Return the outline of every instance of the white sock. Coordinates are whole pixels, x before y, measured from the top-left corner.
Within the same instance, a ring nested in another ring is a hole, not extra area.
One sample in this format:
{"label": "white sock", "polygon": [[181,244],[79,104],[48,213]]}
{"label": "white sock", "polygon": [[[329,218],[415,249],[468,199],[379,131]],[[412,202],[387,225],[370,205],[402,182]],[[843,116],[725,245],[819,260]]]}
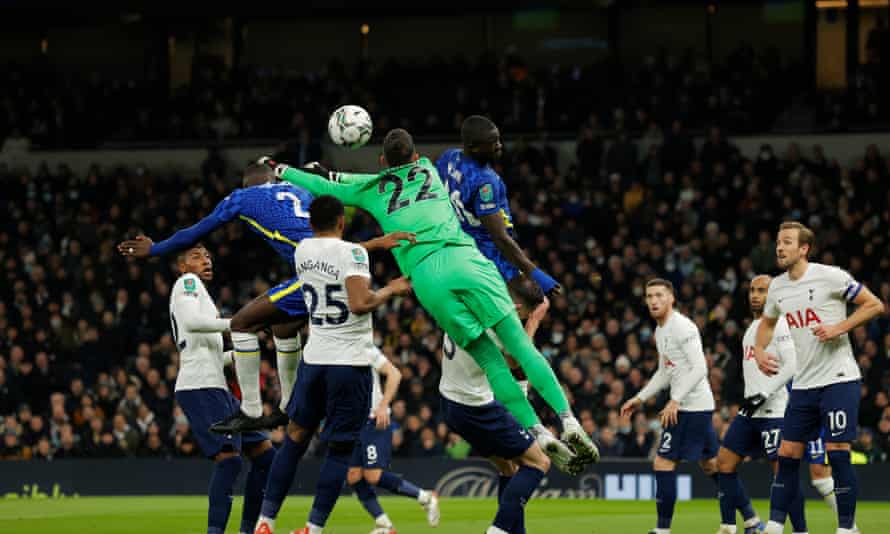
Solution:
{"label": "white sock", "polygon": [[656,534],[670,534],[670,529],[658,528],[653,529],[653,530],[655,533]]}
{"label": "white sock", "polygon": [[231,335],[234,348],[233,352],[235,368],[239,385],[242,393],[241,408],[242,412],[251,417],[258,417],[262,415],[262,404],[260,392],[260,352],[257,334],[238,332],[232,332]]}
{"label": "white sock", "polygon": [[417,500],[420,504],[425,505],[429,503],[431,499],[432,495],[429,491],[421,489],[417,498]]}
{"label": "white sock", "polygon": [[744,522],[744,526],[747,528],[753,527],[758,525],[761,523],[761,519],[756,515],[751,518],[745,521]]}
{"label": "white sock", "polygon": [[509,534],[508,532],[501,529],[493,525],[487,529],[486,534]]}
{"label": "white sock", "polygon": [[274,532],[275,520],[274,518],[270,518],[262,515],[258,518],[257,526],[263,522],[267,523],[271,530]]}
{"label": "white sock", "polygon": [[309,529],[309,534],[322,534],[323,530],[323,527],[315,525],[310,522],[307,522],[307,526]]}
{"label": "white sock", "polygon": [[855,531],[851,529],[837,528],[836,533],[837,534],[853,534],[854,532]]}
{"label": "white sock", "polygon": [[767,522],[766,527],[763,534],[783,534],[784,530],[784,524],[779,523],[771,520]]}
{"label": "white sock", "polygon": [[392,528],[393,524],[385,513],[375,518],[375,523],[377,527],[386,528]]}
{"label": "white sock", "polygon": [[281,398],[279,404],[279,408],[284,412],[289,401],[296,378],[297,369],[302,355],[301,342],[301,338],[299,334],[295,337],[291,338],[282,338],[274,337],[274,341],[277,355],[276,360],[280,384]]}
{"label": "white sock", "polygon": [[737,526],[733,525],[721,524],[720,529],[721,533],[726,532],[730,534],[736,534],[737,530]]}

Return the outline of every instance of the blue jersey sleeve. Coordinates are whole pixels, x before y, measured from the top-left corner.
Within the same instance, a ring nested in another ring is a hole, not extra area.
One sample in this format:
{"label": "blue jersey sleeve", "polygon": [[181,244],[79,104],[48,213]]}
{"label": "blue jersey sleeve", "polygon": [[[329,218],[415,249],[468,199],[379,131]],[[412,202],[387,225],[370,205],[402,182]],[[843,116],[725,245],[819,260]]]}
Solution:
{"label": "blue jersey sleeve", "polygon": [[479,217],[499,212],[501,208],[498,203],[498,199],[501,193],[500,189],[502,185],[499,181],[490,176],[482,175],[474,183],[472,187],[470,206],[474,214]]}
{"label": "blue jersey sleeve", "polygon": [[194,225],[178,231],[168,238],[151,246],[150,256],[160,256],[183,249],[195,243],[204,236],[235,218],[240,213],[240,196],[239,191],[235,191],[218,204],[212,213]]}

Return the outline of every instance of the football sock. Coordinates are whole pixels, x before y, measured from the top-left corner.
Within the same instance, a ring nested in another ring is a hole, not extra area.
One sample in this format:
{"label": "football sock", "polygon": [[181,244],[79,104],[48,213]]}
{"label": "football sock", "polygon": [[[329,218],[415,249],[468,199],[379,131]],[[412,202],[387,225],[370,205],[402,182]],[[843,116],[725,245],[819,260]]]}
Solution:
{"label": "football sock", "polygon": [[283,443],[276,453],[267,480],[265,494],[261,509],[261,513],[263,517],[274,519],[277,515],[294,479],[299,461],[305,453],[309,444],[308,438],[304,443],[297,443],[286,434]]}
{"label": "football sock", "polygon": [[741,480],[736,474],[736,498],[735,507],[741,514],[744,520],[746,521],[756,516],[750,497],[749,497]]}
{"label": "football sock", "polygon": [[506,487],[509,483],[512,477],[500,475],[498,481],[498,502],[500,502],[501,498]]}
{"label": "football sock", "polygon": [[851,464],[851,456],[850,451],[842,450],[833,450],[828,452],[829,463],[831,464],[835,486],[834,491],[837,503],[838,529],[853,529],[855,521],[856,501],[858,493],[858,483]]}
{"label": "football sock", "polygon": [[362,479],[352,486],[352,487],[362,505],[371,516],[371,517],[376,519],[382,515],[384,515],[383,509],[379,503],[376,493],[371,485],[366,480]]}
{"label": "football sock", "polygon": [[788,513],[794,499],[800,491],[799,471],[800,465],[800,459],[778,456],[778,471],[771,488],[770,507],[770,521],[783,526]]}
{"label": "football sock", "polygon": [[657,529],[670,529],[676,501],[677,497],[677,490],[676,486],[677,476],[675,471],[655,471],[656,486]]}
{"label": "football sock", "polygon": [[271,466],[275,456],[275,449],[271,448],[251,460],[251,468],[248,473],[245,484],[243,505],[242,510],[241,531],[246,532],[252,532],[260,515],[264,491]]}
{"label": "football sock", "polygon": [[347,475],[348,467],[351,453],[347,454],[335,453],[329,450],[319,474],[319,478],[316,488],[316,493],[309,516],[309,523],[322,527],[324,526],[337,501]]}
{"label": "football sock", "polygon": [[[540,421],[528,399],[523,393],[518,383],[512,375],[501,351],[485,332],[480,337],[468,344],[467,351],[485,373],[494,395],[518,421],[523,428],[528,428],[540,422]],[[527,339],[527,335],[523,331],[522,335]]]}
{"label": "football sock", "polygon": [[234,348],[233,352],[235,369],[240,389],[242,394],[241,407],[242,412],[250,417],[258,417],[262,415],[262,403],[260,393],[260,352],[257,334],[238,332],[232,332],[231,336]]}
{"label": "football sock", "polygon": [[835,483],[833,477],[825,477],[827,478],[814,479],[810,482],[814,488],[824,501],[835,514],[837,513],[837,503],[834,491]]}
{"label": "football sock", "polygon": [[722,524],[727,525],[735,525],[736,521],[736,503],[738,499],[737,491],[738,487],[738,473],[718,473],[718,480],[719,489],[718,496]]}
{"label": "football sock", "polygon": [[544,477],[544,472],[538,469],[522,465],[507,485],[500,499],[497,513],[493,525],[507,532],[515,532],[516,526],[520,524],[526,504]]}
{"label": "football sock", "polygon": [[791,503],[788,512],[788,517],[791,523],[793,532],[798,533],[807,532],[807,526],[804,509],[805,505],[805,498],[802,487],[798,484],[798,490]]}
{"label": "football sock", "polygon": [[377,486],[385,489],[395,494],[419,499],[421,493],[421,489],[412,483],[403,479],[399,476],[388,471],[383,471]]}
{"label": "football sock", "polygon": [[[533,388],[537,391],[554,412],[559,415],[570,413],[570,406],[563,390],[549,363],[537,349],[515,313],[511,313],[493,327],[506,350],[521,366]],[[526,428],[531,425],[524,425]]]}
{"label": "football sock", "polygon": [[276,360],[277,368],[280,384],[281,398],[279,402],[279,408],[285,412],[296,379],[296,375],[302,352],[300,345],[301,339],[299,335],[292,338],[282,338],[274,337],[274,341],[276,348]]}
{"label": "football sock", "polygon": [[240,456],[231,456],[215,463],[208,491],[209,506],[208,511],[208,534],[220,534],[224,532],[230,514],[232,503],[233,487],[242,467],[242,460]]}

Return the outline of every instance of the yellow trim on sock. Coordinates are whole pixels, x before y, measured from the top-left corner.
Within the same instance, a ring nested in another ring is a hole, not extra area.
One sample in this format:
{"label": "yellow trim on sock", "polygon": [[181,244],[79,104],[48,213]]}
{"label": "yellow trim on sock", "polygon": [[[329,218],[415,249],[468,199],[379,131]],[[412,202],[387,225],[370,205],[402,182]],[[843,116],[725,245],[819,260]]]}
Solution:
{"label": "yellow trim on sock", "polygon": [[232,351],[235,356],[246,357],[251,357],[260,356],[260,352],[259,350],[251,351],[240,351],[236,349],[236,350]]}

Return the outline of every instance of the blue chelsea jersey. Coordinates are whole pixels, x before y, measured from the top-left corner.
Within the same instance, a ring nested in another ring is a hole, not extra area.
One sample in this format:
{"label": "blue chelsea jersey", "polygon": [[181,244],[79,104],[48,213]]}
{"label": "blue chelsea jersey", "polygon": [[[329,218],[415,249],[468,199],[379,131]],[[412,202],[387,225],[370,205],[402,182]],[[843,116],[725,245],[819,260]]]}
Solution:
{"label": "blue chelsea jersey", "polygon": [[500,214],[504,219],[508,234],[515,239],[512,220],[506,188],[500,176],[488,165],[483,166],[464,154],[462,149],[455,148],[447,151],[436,161],[436,168],[449,192],[449,198],[465,232],[474,239],[480,251],[489,259],[494,262],[504,279],[509,281],[519,274],[519,269],[507,260],[497,248],[489,232],[480,220],[483,215]]}
{"label": "blue chelsea jersey", "polygon": [[289,263],[293,262],[295,248],[300,241],[313,235],[309,222],[309,207],[314,197],[307,191],[288,183],[269,183],[236,190],[218,204],[213,213],[222,221],[227,222],[237,218],[249,226],[254,232],[258,234]]}

